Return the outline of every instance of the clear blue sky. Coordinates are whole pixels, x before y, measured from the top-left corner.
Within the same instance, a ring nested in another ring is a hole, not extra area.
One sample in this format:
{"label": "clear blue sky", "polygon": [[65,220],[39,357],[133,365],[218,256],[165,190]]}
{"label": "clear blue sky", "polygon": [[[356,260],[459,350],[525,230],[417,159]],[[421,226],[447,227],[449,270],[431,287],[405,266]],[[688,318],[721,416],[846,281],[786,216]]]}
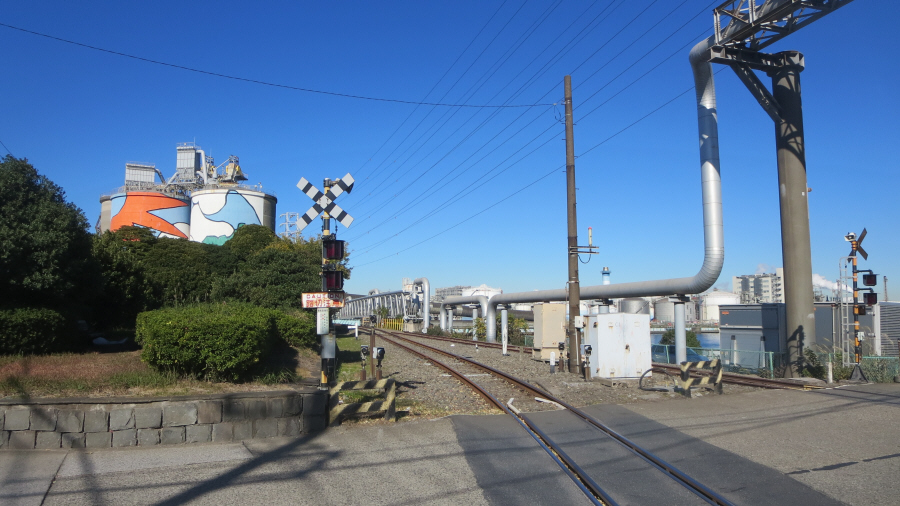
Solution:
{"label": "clear blue sky", "polygon": [[[114,2],[8,1],[0,4],[0,23],[118,52],[205,71],[300,88],[385,99],[463,104],[553,104],[507,109],[435,107],[327,95],[222,78],[136,60],[0,27],[4,72],[0,85],[0,140],[16,157],[25,157],[60,186],[94,223],[99,214],[98,196],[122,184],[126,161],[155,163],[167,176],[174,172],[176,142],[195,141],[220,162],[237,154],[250,180],[278,193],[277,213],[304,212],[312,202],[294,186],[302,176],[321,187],[322,179],[352,173],[358,184],[337,202],[357,220],[338,235],[350,242],[352,278],[345,286],[352,293],[399,288],[401,277],[429,277],[433,287],[486,283],[509,292],[563,287],[567,278],[563,106],[563,75],[573,75],[579,243],[591,225],[600,253],[580,269],[582,285],[599,284],[602,266],[611,267],[613,283],[690,276],[698,270],[703,255],[696,112],[692,89],[687,49],[712,32],[711,3],[703,0],[627,2],[458,1],[450,2]],[[889,277],[894,300],[900,299],[900,214],[898,60],[891,56],[900,6],[889,0],[858,0],[767,49],[800,50],[808,65],[802,75],[814,272],[834,281],[840,257],[850,252],[843,234],[868,228],[866,267]],[[717,286],[729,289],[731,276],[782,266],[773,124],[731,71],[723,67],[717,77],[726,252],[725,268]],[[669,101],[667,106],[614,137],[610,137]],[[321,229],[317,220],[304,231],[309,235]]]}

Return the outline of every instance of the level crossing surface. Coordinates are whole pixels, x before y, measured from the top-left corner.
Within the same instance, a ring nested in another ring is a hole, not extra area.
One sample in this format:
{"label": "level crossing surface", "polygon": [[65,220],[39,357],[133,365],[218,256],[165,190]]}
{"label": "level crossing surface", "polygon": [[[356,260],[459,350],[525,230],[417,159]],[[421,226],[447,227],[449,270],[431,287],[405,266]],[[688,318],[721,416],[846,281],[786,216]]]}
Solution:
{"label": "level crossing surface", "polygon": [[[248,441],[240,443],[126,449],[0,451],[0,504],[254,504],[262,501],[275,504],[585,504],[588,500],[536,443],[507,416],[485,416],[453,416],[435,420],[366,425],[350,424],[306,437]],[[900,491],[895,479],[900,468],[900,440],[895,420],[900,419],[900,385],[863,385],[832,390],[804,391],[761,391],[748,394],[588,407],[586,411],[725,495],[736,504],[893,504]],[[530,415],[552,419],[566,413],[544,412]],[[565,433],[568,421],[553,422]]]}

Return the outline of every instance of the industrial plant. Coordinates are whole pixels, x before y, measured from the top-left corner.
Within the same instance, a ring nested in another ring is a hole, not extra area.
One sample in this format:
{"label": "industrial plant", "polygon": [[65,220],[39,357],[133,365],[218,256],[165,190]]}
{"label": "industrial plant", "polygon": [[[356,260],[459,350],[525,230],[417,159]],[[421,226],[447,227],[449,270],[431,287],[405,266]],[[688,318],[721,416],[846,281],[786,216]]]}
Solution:
{"label": "industrial plant", "polygon": [[154,164],[126,163],[124,186],[100,197],[101,211],[96,231],[116,230],[124,226],[137,226],[152,230],[157,237],[182,238],[197,242],[220,245],[229,240],[239,226],[252,224],[265,226],[274,231],[277,199],[273,193],[263,189],[261,184],[251,186],[242,183],[248,179],[240,166],[238,157],[233,155],[219,165],[194,142],[177,144],[176,171],[168,180]]}

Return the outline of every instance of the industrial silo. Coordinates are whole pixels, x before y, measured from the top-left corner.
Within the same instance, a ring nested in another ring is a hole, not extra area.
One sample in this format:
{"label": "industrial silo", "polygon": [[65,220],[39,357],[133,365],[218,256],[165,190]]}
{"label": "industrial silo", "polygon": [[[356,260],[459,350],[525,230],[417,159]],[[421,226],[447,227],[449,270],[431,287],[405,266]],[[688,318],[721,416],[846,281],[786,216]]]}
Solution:
{"label": "industrial silo", "polygon": [[662,297],[654,301],[654,317],[657,322],[674,322],[674,314],[675,316],[674,303],[667,297]]}
{"label": "industrial silo", "polygon": [[620,300],[618,304],[618,312],[622,313],[639,314],[650,314],[650,304],[646,299],[636,297],[634,298],[625,298]]}
{"label": "industrial silo", "polygon": [[740,303],[740,295],[730,292],[715,290],[704,295],[701,307],[702,320],[707,321],[714,321],[718,322],[720,318],[719,309],[719,305],[731,305]]}
{"label": "industrial silo", "polygon": [[277,200],[274,196],[263,192],[242,187],[219,187],[199,190],[192,192],[190,218],[191,227],[190,236],[191,241],[222,245],[232,237],[236,229],[243,225],[262,225],[274,231],[275,227],[275,207]]}
{"label": "industrial silo", "polygon": [[[123,226],[137,226],[150,229],[159,237],[186,238],[190,235],[190,203],[188,199],[159,192],[145,191],[130,191],[101,197],[101,230],[117,230]],[[108,223],[105,229],[103,223]]]}

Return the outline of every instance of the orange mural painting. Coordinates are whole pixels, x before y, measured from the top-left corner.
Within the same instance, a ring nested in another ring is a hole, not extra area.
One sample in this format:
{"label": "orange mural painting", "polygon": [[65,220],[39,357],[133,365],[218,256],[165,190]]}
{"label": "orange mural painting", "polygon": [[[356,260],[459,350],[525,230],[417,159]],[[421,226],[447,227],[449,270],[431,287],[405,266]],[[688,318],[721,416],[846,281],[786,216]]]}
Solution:
{"label": "orange mural painting", "polygon": [[113,210],[110,225],[110,229],[114,231],[123,226],[138,226],[153,229],[159,235],[163,234],[174,237],[187,238],[187,232],[190,216],[190,207],[188,201],[153,192],[130,192],[113,196]]}

